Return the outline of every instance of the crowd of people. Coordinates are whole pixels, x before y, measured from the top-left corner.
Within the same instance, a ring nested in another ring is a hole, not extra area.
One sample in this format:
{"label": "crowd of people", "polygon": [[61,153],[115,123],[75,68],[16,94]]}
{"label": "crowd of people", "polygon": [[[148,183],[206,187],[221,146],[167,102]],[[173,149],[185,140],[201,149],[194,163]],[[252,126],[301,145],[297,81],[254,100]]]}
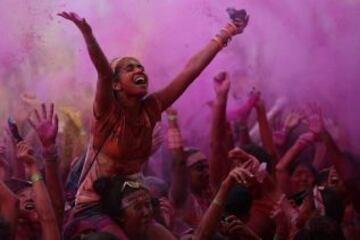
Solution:
{"label": "crowd of people", "polygon": [[[209,152],[201,152],[197,146],[186,146],[178,120],[182,114],[171,106],[225,46],[246,28],[249,18],[244,10],[234,17],[197,53],[188,61],[184,68],[167,86],[153,93],[148,93],[149,80],[141,63],[135,57],[123,57],[108,61],[86,20],[70,12],[61,12],[59,16],[75,24],[83,36],[91,59],[97,71],[97,81],[93,109],[91,129],[86,129],[65,109],[66,120],[57,116],[54,104],[28,104],[29,117],[22,121],[17,121],[18,137],[14,129],[8,129],[4,132],[0,145],[0,239],[35,239],[54,240],[61,239],[78,240],[85,239],[120,240],[155,239],[272,239],[323,240],[360,239],[360,168],[357,156],[346,148],[347,140],[340,127],[334,121],[324,114],[320,105],[312,104],[301,106],[276,105],[270,110],[266,110],[266,100],[256,88],[251,91],[243,104],[235,109],[226,110],[231,80],[226,72],[220,72],[213,80],[215,95],[211,108]],[[169,177],[158,176],[148,167],[148,159],[160,148],[167,152],[160,167]],[[166,134],[158,129],[163,111],[167,119]]]}

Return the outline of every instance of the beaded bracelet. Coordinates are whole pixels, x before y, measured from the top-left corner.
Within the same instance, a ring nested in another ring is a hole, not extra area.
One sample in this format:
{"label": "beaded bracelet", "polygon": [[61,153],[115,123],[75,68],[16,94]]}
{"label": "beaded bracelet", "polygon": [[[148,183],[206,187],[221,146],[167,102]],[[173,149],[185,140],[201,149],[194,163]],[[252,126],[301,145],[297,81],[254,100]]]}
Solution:
{"label": "beaded bracelet", "polygon": [[167,115],[168,120],[171,121],[176,121],[177,120],[177,116],[175,115]]}
{"label": "beaded bracelet", "polygon": [[222,208],[223,207],[224,207],[223,203],[220,201],[216,199],[215,198],[212,202],[212,204],[216,205],[217,206]]}
{"label": "beaded bracelet", "polygon": [[31,176],[31,180],[33,183],[37,181],[39,181],[43,179],[42,175],[40,173],[36,173]]}

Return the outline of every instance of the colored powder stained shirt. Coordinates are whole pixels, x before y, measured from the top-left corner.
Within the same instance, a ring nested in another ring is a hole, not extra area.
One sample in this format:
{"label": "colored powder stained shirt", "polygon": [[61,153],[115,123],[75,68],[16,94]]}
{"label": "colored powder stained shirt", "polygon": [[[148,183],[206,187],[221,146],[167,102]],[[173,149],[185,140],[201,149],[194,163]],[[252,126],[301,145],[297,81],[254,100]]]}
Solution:
{"label": "colored powder stained shirt", "polygon": [[[161,119],[161,107],[160,103],[155,95],[150,95],[142,100],[138,117],[135,119],[130,119],[122,107],[120,103],[114,100],[112,104],[111,109],[108,113],[100,117],[96,118],[93,130],[93,138],[88,150],[82,175],[85,177],[78,190],[76,200],[76,204],[80,204],[98,201],[98,196],[94,191],[92,185],[96,179],[103,176],[128,175],[132,175],[141,172],[142,165],[148,158],[151,152],[152,142],[152,134],[155,123]],[[97,153],[101,147],[101,151],[97,154]]]}

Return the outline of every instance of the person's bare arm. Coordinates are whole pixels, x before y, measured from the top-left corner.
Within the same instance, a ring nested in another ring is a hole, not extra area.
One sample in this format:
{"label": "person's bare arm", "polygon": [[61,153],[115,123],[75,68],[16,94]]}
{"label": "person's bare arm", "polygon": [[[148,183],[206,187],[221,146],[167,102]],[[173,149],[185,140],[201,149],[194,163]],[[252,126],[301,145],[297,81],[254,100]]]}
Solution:
{"label": "person's bare arm", "polygon": [[247,169],[239,167],[233,169],[222,183],[212,203],[207,210],[204,215],[194,235],[193,239],[198,240],[202,240],[211,239],[216,231],[222,215],[224,210],[223,208],[228,194],[231,188],[236,182],[240,184],[244,184],[251,181],[254,177],[253,173],[252,173]]}
{"label": "person's bare arm", "polygon": [[110,104],[109,103],[112,99],[112,84],[113,72],[109,63],[106,57],[94,36],[92,30],[90,26],[84,18],[79,17],[76,13],[70,12],[64,12],[57,14],[60,16],[68,20],[73,22],[78,28],[82,34],[86,43],[89,55],[96,69],[98,76],[94,106],[94,111],[97,117],[107,112],[109,109]]}
{"label": "person's bare arm", "polygon": [[233,111],[229,117],[234,119],[234,130],[236,133],[236,138],[237,144],[241,147],[245,146],[252,143],[252,140],[250,136],[248,125],[248,121],[252,110],[259,98],[260,94],[259,92],[254,89],[250,92],[248,99],[247,97],[247,99],[244,104],[237,109]]}
{"label": "person's bare arm", "polygon": [[298,140],[296,141],[294,145],[289,148],[285,154],[281,157],[279,161],[276,165],[275,167],[276,173],[275,171],[277,181],[281,190],[285,193],[289,192],[288,191],[289,177],[289,168],[296,158],[308,145],[313,143],[315,136],[312,132],[308,132],[299,136]]}
{"label": "person's bare arm", "polygon": [[211,152],[209,164],[210,178],[210,182],[214,189],[218,189],[219,185],[229,172],[231,165],[227,158],[227,153],[229,150],[227,145],[226,136],[226,109],[228,94],[230,87],[230,80],[229,80],[226,72],[222,72],[215,76],[214,81],[214,87],[216,95],[216,99],[213,108],[213,115],[211,129]]}
{"label": "person's bare arm", "polygon": [[277,151],[274,143],[273,140],[272,130],[271,129],[267,118],[266,111],[264,103],[262,99],[258,99],[258,100],[255,106],[256,111],[259,124],[260,133],[263,145],[264,145],[265,150],[269,153],[272,158],[273,162],[271,164],[273,167],[275,163],[276,164],[278,157]]}
{"label": "person's bare arm", "polygon": [[171,81],[169,85],[164,88],[156,93],[161,103],[162,109],[163,110],[167,109],[172,103],[178,99],[187,88],[200,74],[222,48],[225,43],[233,36],[237,34],[242,32],[246,26],[248,22],[248,15],[243,19],[237,20],[227,24],[224,28],[226,30],[221,30],[220,34],[215,37],[216,40],[211,41],[201,50],[192,57],[187,63],[182,71]]}
{"label": "person's bare arm", "polygon": [[63,187],[60,174],[58,160],[56,140],[58,131],[58,118],[56,114],[54,116],[54,104],[51,104],[49,111],[46,108],[45,104],[42,104],[42,111],[41,115],[36,109],[35,111],[36,121],[34,122],[29,119],[30,124],[34,129],[38,136],[42,144],[42,150],[44,159],[46,182],[46,186],[48,190],[53,208],[56,214],[57,220],[60,227],[63,221],[64,207],[65,202],[64,197]]}
{"label": "person's bare arm", "polygon": [[172,158],[171,168],[172,176],[170,190],[170,200],[176,208],[180,208],[184,206],[187,198],[189,189],[188,178],[188,173],[187,169],[185,156],[183,148],[181,133],[177,121],[177,113],[175,109],[170,109],[167,111],[168,123],[168,140],[169,150],[171,154]]}
{"label": "person's bare arm", "polygon": [[321,110],[318,106],[313,107],[313,113],[306,120],[307,123],[309,123],[309,128],[316,136],[320,140],[324,143],[328,152],[328,155],[332,162],[339,176],[343,182],[349,194],[351,200],[357,212],[360,213],[360,176],[359,172],[360,168],[358,164],[352,159],[345,157],[336,143],[329,132],[327,131],[325,127]]}
{"label": "person's bare arm", "polygon": [[12,236],[14,236],[14,232],[16,228],[17,217],[18,211],[18,200],[13,192],[9,189],[8,188],[2,180],[0,180],[0,217],[2,217],[6,223],[10,225]]}
{"label": "person's bare arm", "polygon": [[43,240],[60,240],[60,229],[59,229],[54,211],[52,207],[50,198],[47,190],[42,178],[40,171],[36,165],[36,161],[33,155],[32,149],[24,142],[17,143],[17,155],[18,159],[24,162],[24,163],[30,171],[32,183],[33,195],[36,210],[39,215],[39,220],[41,225],[42,237]]}

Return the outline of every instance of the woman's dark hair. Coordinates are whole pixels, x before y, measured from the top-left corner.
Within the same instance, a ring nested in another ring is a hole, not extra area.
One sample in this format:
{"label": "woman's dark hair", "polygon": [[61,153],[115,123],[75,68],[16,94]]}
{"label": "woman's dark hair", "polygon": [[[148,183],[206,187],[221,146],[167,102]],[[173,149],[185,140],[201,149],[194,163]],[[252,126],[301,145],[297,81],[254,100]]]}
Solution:
{"label": "woman's dark hair", "polygon": [[318,180],[318,172],[310,162],[303,160],[304,161],[300,160],[301,161],[296,161],[295,163],[290,166],[289,170],[289,174],[292,176],[297,168],[300,166],[306,167],[312,174],[313,174],[314,178],[316,184]]}
{"label": "woman's dark hair", "polygon": [[115,83],[118,79],[118,78],[120,71],[121,67],[127,62],[131,60],[134,60],[139,61],[136,58],[132,57],[125,57],[121,58],[116,58],[111,61],[111,64],[110,64],[113,71],[113,80]]}
{"label": "woman's dark hair", "polygon": [[272,162],[273,162],[272,158],[267,152],[265,149],[257,145],[253,144],[250,144],[243,147],[242,148],[245,152],[252,155],[258,159],[260,163],[264,163],[263,162],[267,163],[267,172],[271,174],[273,169],[272,168]]}
{"label": "woman's dark hair", "polygon": [[342,199],[334,190],[327,188],[326,188],[320,192],[322,196],[325,209],[325,215],[330,218],[334,220],[338,223],[341,224],[345,209],[345,207],[344,203]]}
{"label": "woman's dark hair", "polygon": [[226,199],[224,210],[226,215],[234,215],[241,219],[242,218],[248,215],[252,204],[253,199],[251,193],[248,189],[236,184],[230,190]]}
{"label": "woman's dark hair", "polygon": [[122,201],[123,196],[136,191],[139,189],[125,188],[122,192],[123,185],[125,181],[130,180],[120,176],[116,176],[114,177],[103,177],[99,178],[93,183],[93,187],[96,193],[101,197],[100,201],[103,212],[108,215],[116,219],[121,216],[122,212],[121,199]]}

